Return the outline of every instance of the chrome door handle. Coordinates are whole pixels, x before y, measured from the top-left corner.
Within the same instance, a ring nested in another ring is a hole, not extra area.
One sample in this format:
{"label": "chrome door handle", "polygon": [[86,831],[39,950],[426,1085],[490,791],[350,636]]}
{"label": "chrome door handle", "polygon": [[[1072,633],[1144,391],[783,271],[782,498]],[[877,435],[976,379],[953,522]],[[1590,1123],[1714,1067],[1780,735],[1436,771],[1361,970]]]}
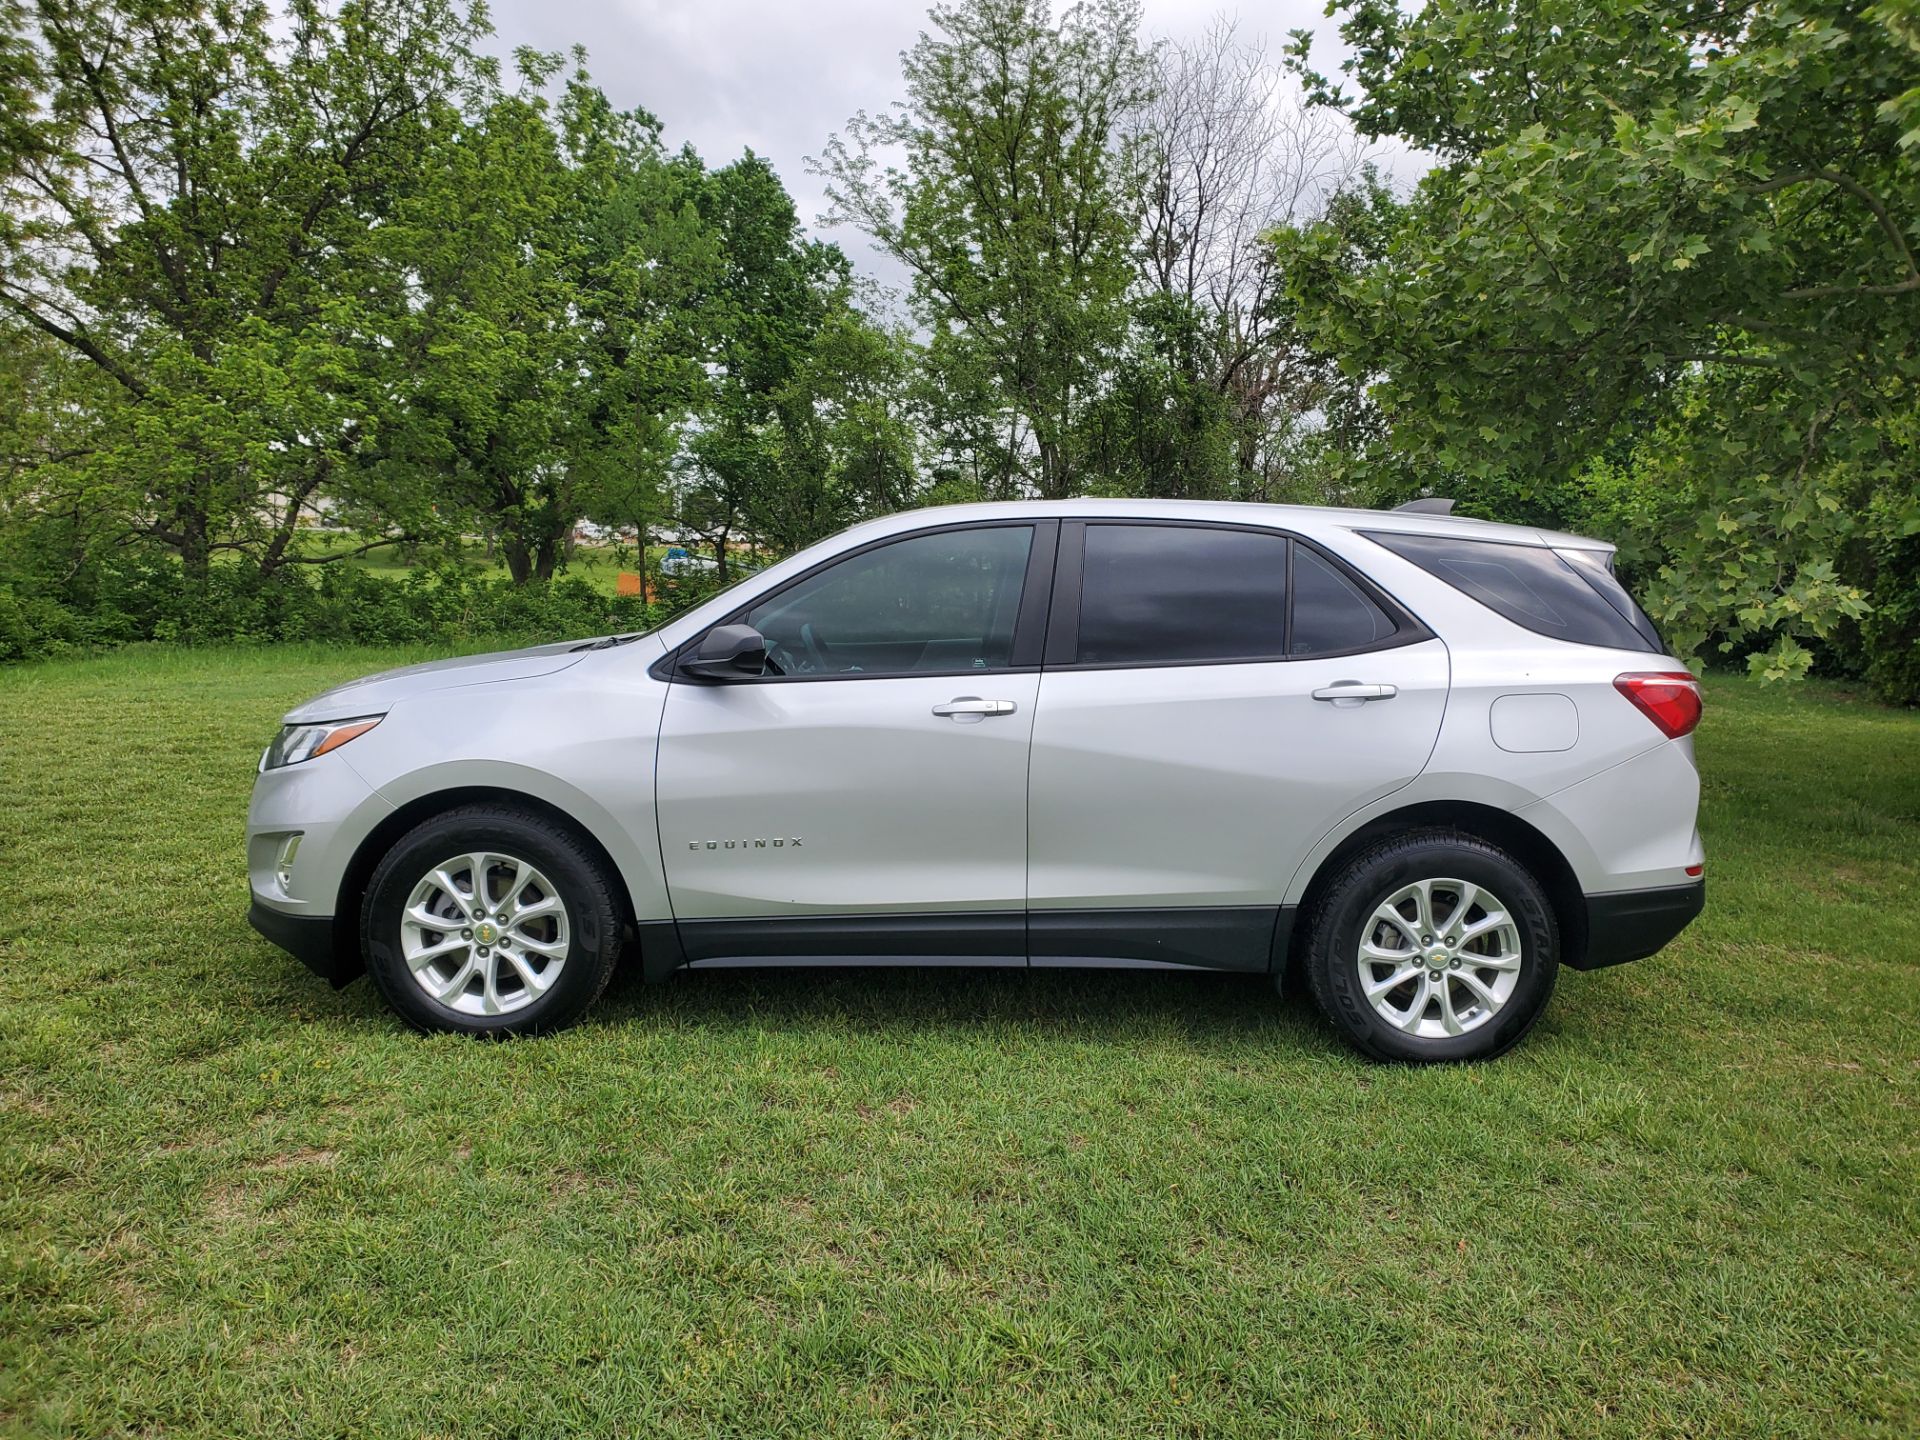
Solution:
{"label": "chrome door handle", "polygon": [[1318,701],[1341,702],[1346,701],[1361,702],[1394,698],[1398,689],[1392,684],[1372,684],[1349,681],[1342,681],[1311,691],[1311,698]]}
{"label": "chrome door handle", "polygon": [[1008,700],[992,700],[971,696],[963,696],[932,707],[932,714],[943,717],[978,718],[1011,714],[1017,710],[1016,702]]}

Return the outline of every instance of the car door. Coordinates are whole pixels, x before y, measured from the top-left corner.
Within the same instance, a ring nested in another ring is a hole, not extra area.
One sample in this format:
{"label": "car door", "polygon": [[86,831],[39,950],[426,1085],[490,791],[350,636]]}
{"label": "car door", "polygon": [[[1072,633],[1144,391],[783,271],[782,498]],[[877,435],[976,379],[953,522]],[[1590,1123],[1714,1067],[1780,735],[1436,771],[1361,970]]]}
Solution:
{"label": "car door", "polygon": [[1029,804],[1029,938],[1034,965],[1138,961],[1264,971],[1275,951],[1283,889],[1313,842],[1343,816],[1417,777],[1437,738],[1448,686],[1447,650],[1417,620],[1329,555],[1277,531],[1220,524],[1088,521],[1062,527],[1059,570],[1033,740]]}
{"label": "car door", "polygon": [[1025,962],[1026,774],[1057,522],[952,525],[885,539],[836,558],[728,617],[768,637],[769,674],[733,683],[698,683],[676,676],[669,687],[658,745],[656,796],[666,879],[681,941],[690,961],[895,958]]}

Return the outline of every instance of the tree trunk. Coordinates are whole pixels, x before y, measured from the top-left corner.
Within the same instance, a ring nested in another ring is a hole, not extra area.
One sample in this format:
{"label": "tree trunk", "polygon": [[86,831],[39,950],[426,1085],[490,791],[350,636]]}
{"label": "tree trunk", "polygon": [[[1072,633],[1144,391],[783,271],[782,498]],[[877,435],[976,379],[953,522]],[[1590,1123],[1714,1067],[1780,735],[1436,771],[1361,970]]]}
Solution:
{"label": "tree trunk", "polygon": [[1066,499],[1071,494],[1071,477],[1063,463],[1061,448],[1058,443],[1043,438],[1038,440],[1040,467],[1040,498],[1050,500]]}
{"label": "tree trunk", "polygon": [[208,518],[204,512],[189,510],[181,513],[179,523],[180,540],[178,547],[187,583],[191,589],[204,590],[209,582],[211,547]]}
{"label": "tree trunk", "polygon": [[513,583],[519,587],[534,580],[547,581],[553,577],[562,555],[563,537],[554,535],[542,535],[532,539],[509,530],[501,536],[501,550]]}
{"label": "tree trunk", "polygon": [[506,563],[512,583],[516,586],[524,586],[533,576],[534,558],[529,548],[519,536],[505,533],[501,538],[500,548]]}

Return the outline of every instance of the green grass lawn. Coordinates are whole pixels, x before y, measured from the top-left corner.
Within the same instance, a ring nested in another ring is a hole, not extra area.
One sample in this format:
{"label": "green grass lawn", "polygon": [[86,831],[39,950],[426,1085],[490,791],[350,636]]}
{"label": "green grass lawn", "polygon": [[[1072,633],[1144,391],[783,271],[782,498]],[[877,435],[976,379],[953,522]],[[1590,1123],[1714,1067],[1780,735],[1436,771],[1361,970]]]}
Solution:
{"label": "green grass lawn", "polygon": [[1520,1050],[1492,1065],[1418,1070],[1368,1066],[1341,1048],[1308,1007],[1242,977],[981,972],[712,973],[651,989],[620,979],[587,1026],[559,1037],[495,1046],[399,1029],[363,982],[336,995],[247,929],[240,838],[254,763],[283,707],[337,680],[410,656],[291,648],[190,653],[155,648],[0,672],[0,1434],[110,1436],[1592,1435],[1910,1437],[1920,1432],[1920,720],[1818,685],[1776,691],[1716,680],[1702,733],[1710,893],[1707,915],[1660,958],[1563,979],[1545,1020]]}

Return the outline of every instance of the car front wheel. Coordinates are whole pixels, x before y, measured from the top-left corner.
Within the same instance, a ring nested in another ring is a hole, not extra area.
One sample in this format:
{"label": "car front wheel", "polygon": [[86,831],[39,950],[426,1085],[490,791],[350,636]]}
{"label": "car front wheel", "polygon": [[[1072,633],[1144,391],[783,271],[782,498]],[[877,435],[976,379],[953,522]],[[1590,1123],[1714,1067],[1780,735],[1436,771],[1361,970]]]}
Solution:
{"label": "car front wheel", "polygon": [[537,815],[501,806],[464,806],[425,822],[406,834],[381,861],[371,878],[362,915],[362,942],[370,976],[395,1012],[420,1029],[488,1035],[525,1034],[571,1024],[604,990],[618,956],[622,924],[613,886],[602,862],[568,832]]}
{"label": "car front wheel", "polygon": [[1316,1000],[1336,1028],[1361,1051],[1375,1058],[1419,1062],[1476,1060],[1494,1057],[1518,1042],[1537,1021],[1551,995],[1557,973],[1559,937],[1551,904],[1536,879],[1508,853],[1478,838],[1449,831],[1422,831],[1378,843],[1349,862],[1324,894],[1309,922],[1305,965]]}

